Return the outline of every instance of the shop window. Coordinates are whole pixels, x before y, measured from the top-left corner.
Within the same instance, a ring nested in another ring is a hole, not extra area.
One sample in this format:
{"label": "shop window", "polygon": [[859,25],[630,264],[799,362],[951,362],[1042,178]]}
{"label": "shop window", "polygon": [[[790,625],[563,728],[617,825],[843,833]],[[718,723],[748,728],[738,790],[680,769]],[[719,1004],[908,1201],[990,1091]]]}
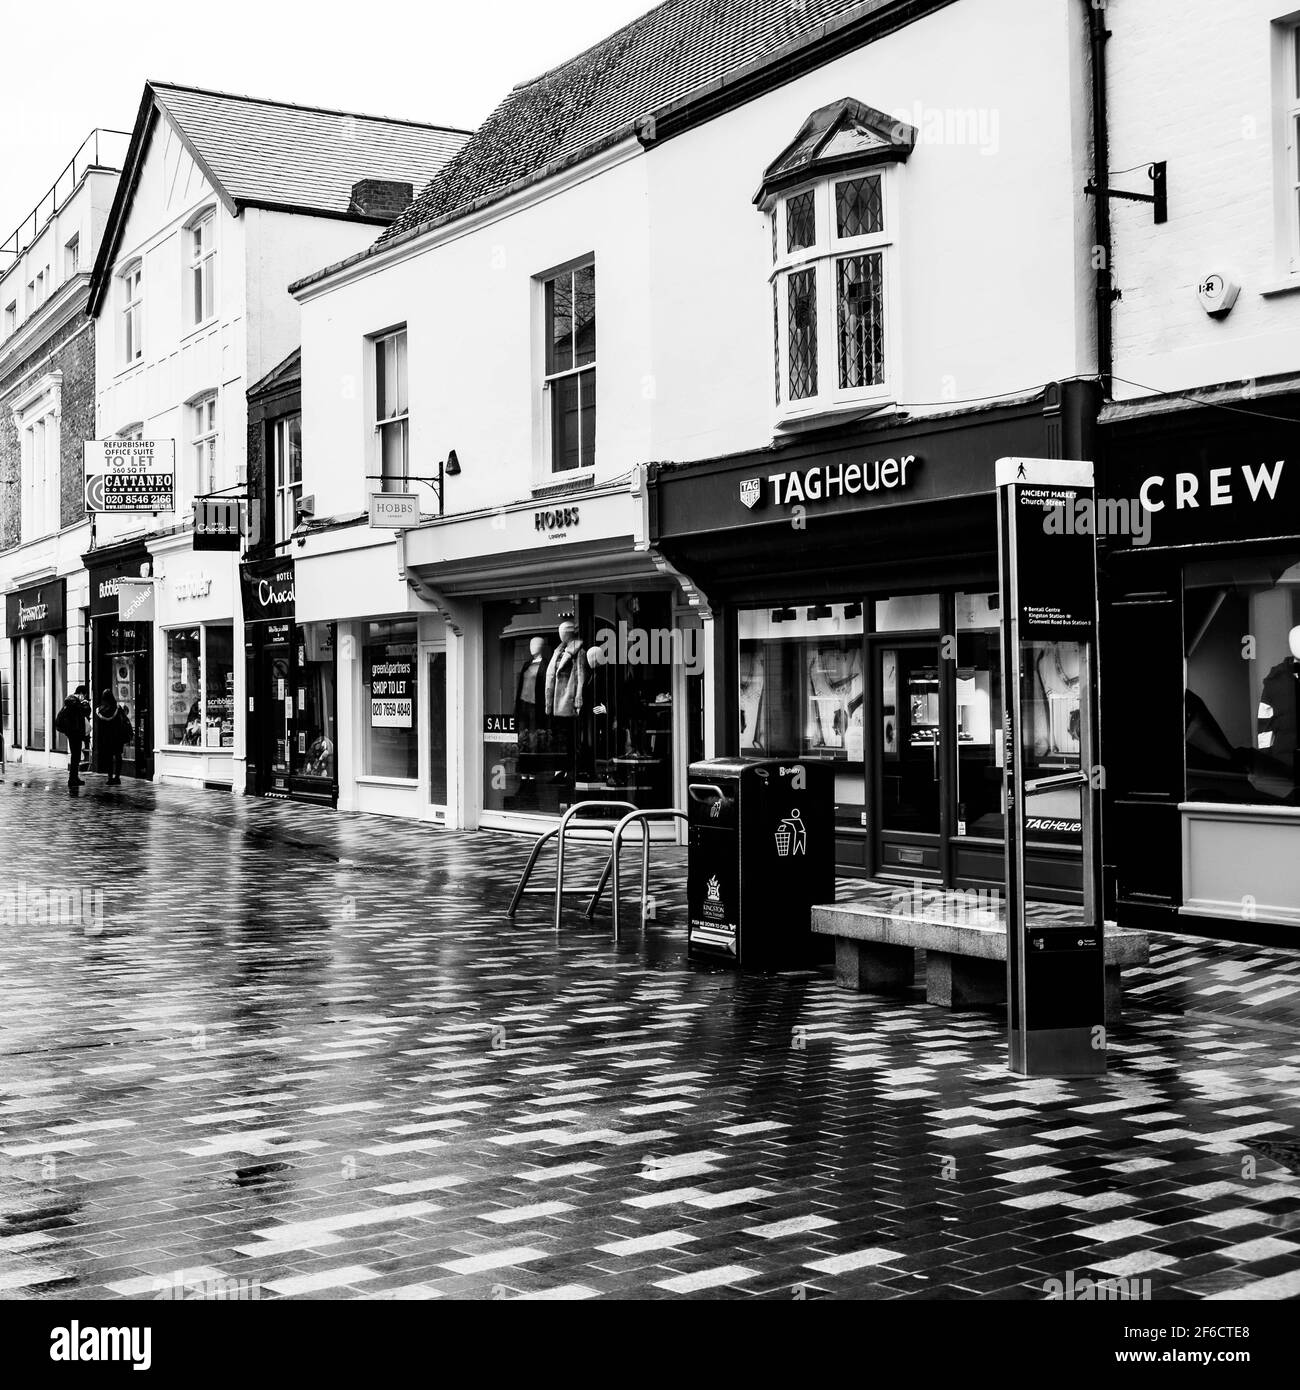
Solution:
{"label": "shop window", "polygon": [[1187,566],[1184,575],[1186,794],[1190,801],[1296,806],[1300,803],[1300,763],[1297,752],[1300,693],[1300,556],[1292,553],[1247,560],[1208,561]]}
{"label": "shop window", "polygon": [[668,805],[671,797],[673,670],[680,663],[689,673],[702,659],[698,630],[675,633],[668,594],[649,592],[546,596],[485,605],[484,805],[488,810],[557,814],[579,799],[616,799],[647,807]]}
{"label": "shop window", "polygon": [[545,379],[543,387],[549,418],[551,472],[592,469],[595,462],[596,400],[596,341],[595,266],[589,263],[543,281],[545,310]]}
{"label": "shop window", "polygon": [[399,492],[405,490],[409,471],[409,408],[407,366],[407,331],[403,329],[375,339],[374,347],[376,423],[381,487],[384,492]]}
{"label": "shop window", "polygon": [[167,631],[167,743],[175,748],[234,748],[234,695],[233,628],[213,625]]}
{"label": "shop window", "polygon": [[28,718],[26,747],[35,750],[45,749],[46,745],[47,711],[47,664],[43,637],[27,638],[25,645],[27,676],[27,704]]}
{"label": "shop window", "polygon": [[215,239],[215,213],[209,209],[186,229],[187,262],[186,273],[186,299],[190,326],[198,326],[213,318],[215,313],[214,288],[216,258]]}
{"label": "shop window", "polygon": [[274,444],[275,542],[284,543],[290,539],[297,524],[297,506],[303,494],[302,465],[302,416],[298,413],[274,422]]}
{"label": "shop window", "polygon": [[864,806],[864,713],[863,620],[861,603],[833,603],[744,610],[738,614],[739,654],[739,746],[742,757],[816,758],[836,763],[835,795],[837,806],[852,813]]}
{"label": "shop window", "polygon": [[335,677],[334,628],[333,624],[313,623],[297,629],[296,735],[294,769],[299,776],[332,781],[335,776]]}
{"label": "shop window", "polygon": [[956,833],[961,836],[1001,839],[1004,833],[1000,615],[998,596],[990,593],[956,594],[957,657],[954,710],[957,763]]}
{"label": "shop window", "polygon": [[417,689],[417,633],[415,620],[369,623],[364,650],[363,681],[363,768],[365,775],[413,781],[418,780]]}
{"label": "shop window", "polygon": [[121,358],[124,365],[129,365],[142,359],[143,273],[142,262],[137,260],[129,265],[119,276],[120,314],[120,336]]}
{"label": "shop window", "polygon": [[876,600],[874,604],[875,631],[880,633],[903,631],[936,631],[940,624],[940,599],[938,594],[896,596]]}
{"label": "shop window", "polygon": [[[777,420],[782,422],[889,399],[892,364],[888,298],[895,250],[892,173],[887,166],[907,158],[916,139],[914,130],[861,103],[845,99],[813,113],[784,152],[767,169],[757,200],[771,221]],[[860,152],[863,168],[845,171],[845,155]]]}

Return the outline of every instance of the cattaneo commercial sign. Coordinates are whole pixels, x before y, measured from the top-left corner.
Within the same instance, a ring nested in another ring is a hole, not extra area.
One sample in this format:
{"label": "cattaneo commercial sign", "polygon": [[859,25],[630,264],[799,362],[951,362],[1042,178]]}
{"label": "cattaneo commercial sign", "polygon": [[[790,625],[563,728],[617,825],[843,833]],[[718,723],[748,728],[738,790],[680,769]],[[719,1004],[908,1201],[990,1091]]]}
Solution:
{"label": "cattaneo commercial sign", "polygon": [[176,512],[175,440],[111,439],[84,441],[85,482],[85,510],[87,514],[151,514]]}

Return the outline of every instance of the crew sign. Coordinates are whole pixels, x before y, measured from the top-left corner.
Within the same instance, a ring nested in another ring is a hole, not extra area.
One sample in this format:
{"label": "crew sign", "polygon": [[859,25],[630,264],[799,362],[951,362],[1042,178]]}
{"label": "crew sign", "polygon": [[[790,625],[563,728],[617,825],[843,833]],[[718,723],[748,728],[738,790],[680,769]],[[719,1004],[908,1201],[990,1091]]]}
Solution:
{"label": "crew sign", "polygon": [[85,475],[85,510],[87,514],[173,513],[176,509],[175,470],[175,440],[110,439],[86,441],[84,445]]}

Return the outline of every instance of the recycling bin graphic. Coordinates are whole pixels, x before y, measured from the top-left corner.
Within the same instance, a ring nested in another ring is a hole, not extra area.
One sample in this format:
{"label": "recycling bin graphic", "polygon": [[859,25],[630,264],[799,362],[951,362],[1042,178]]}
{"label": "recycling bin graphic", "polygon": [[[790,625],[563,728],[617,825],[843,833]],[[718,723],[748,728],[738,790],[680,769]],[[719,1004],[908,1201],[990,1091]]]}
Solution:
{"label": "recycling bin graphic", "polygon": [[834,901],[833,767],[817,760],[755,760],[723,758],[692,763],[688,775],[688,951],[693,959],[731,962],[753,970],[796,968],[815,963],[828,955],[829,941],[811,934],[811,906]]}

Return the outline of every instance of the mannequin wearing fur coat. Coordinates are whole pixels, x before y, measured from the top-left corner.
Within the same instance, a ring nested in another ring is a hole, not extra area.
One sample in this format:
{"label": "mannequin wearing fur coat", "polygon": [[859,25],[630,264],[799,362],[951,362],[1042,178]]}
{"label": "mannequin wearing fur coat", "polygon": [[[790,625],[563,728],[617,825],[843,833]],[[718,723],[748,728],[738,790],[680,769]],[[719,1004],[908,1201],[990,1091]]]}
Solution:
{"label": "mannequin wearing fur coat", "polygon": [[574,623],[566,621],[560,624],[558,631],[560,644],[552,656],[547,670],[545,703],[546,715],[558,718],[573,718],[582,712],[584,701],[584,688],[588,676],[586,654]]}

